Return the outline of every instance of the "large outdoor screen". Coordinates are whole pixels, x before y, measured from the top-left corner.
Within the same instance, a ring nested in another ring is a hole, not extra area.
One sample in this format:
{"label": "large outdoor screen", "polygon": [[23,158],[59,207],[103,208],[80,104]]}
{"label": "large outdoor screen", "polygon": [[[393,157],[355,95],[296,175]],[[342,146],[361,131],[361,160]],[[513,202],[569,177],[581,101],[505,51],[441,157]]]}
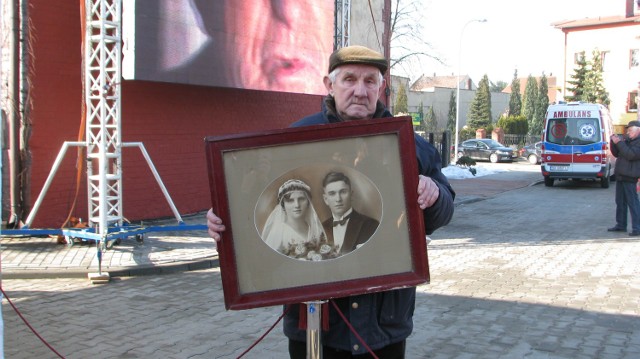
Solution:
{"label": "large outdoor screen", "polygon": [[334,0],[128,0],[123,2],[123,75],[124,79],[155,81],[210,86],[325,95],[326,91],[321,79],[327,72],[328,60],[333,48]]}

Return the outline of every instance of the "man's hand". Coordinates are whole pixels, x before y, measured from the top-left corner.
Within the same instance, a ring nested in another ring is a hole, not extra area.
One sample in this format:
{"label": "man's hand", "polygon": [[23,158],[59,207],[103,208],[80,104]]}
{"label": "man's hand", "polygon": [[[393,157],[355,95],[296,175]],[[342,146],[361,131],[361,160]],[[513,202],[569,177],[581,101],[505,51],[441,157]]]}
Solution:
{"label": "man's hand", "polygon": [[619,136],[615,134],[612,134],[610,138],[613,143],[616,144],[619,142],[620,142],[620,136]]}
{"label": "man's hand", "polygon": [[439,196],[439,188],[435,182],[430,178],[419,174],[418,195],[418,203],[421,209],[424,209],[432,206],[437,200]]}
{"label": "man's hand", "polygon": [[222,224],[222,220],[214,214],[211,208],[207,213],[206,217],[207,219],[208,234],[212,238],[218,243],[221,239],[221,233],[225,230],[225,226]]}

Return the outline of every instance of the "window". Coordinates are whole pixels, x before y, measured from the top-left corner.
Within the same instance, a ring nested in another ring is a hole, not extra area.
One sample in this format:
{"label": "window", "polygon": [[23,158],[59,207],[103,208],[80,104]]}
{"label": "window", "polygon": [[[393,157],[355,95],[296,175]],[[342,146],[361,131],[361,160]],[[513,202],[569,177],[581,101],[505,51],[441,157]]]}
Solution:
{"label": "window", "polygon": [[638,108],[638,92],[636,89],[635,91],[629,92],[627,98],[627,112],[637,112]]}
{"label": "window", "polygon": [[640,50],[638,49],[631,49],[630,51],[629,64],[629,68],[634,68],[640,66]]}
{"label": "window", "polygon": [[546,138],[548,142],[561,145],[587,145],[595,143],[601,138],[600,128],[598,124],[599,120],[596,118],[550,118],[547,127],[547,133]]}
{"label": "window", "polygon": [[602,51],[600,52],[601,68],[603,72],[605,72],[610,70],[608,67],[609,61],[607,61],[608,56],[610,52],[608,51]]}

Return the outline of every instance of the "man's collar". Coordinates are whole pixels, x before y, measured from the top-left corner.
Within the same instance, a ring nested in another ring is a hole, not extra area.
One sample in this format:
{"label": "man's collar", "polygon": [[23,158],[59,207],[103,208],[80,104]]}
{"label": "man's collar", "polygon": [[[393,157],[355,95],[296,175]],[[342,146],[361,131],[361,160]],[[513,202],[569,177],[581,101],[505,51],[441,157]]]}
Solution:
{"label": "man's collar", "polygon": [[[330,123],[341,122],[345,121],[338,115],[335,104],[335,99],[331,95],[327,95],[324,100],[323,104],[326,110],[327,118]],[[376,105],[376,110],[374,113],[373,118],[379,118],[388,117],[392,116],[386,109],[385,105],[378,99]]]}
{"label": "man's collar", "polygon": [[353,208],[350,208],[349,210],[345,212],[341,218],[338,218],[336,217],[332,214],[333,219],[336,220],[340,220],[346,217],[350,216],[353,211]]}

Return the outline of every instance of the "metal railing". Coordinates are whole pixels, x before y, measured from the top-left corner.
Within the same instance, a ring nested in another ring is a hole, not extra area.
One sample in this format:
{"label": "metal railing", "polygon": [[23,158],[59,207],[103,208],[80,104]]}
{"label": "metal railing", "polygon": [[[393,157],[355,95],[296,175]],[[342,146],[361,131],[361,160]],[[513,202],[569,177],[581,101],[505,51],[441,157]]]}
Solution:
{"label": "metal railing", "polygon": [[448,130],[440,133],[432,133],[434,132],[427,133],[420,131],[416,131],[420,136],[424,138],[436,148],[440,154],[443,168],[448,166],[451,161],[451,148],[452,144],[451,139],[451,134]]}
{"label": "metal railing", "polygon": [[[424,138],[438,150],[440,154],[443,168],[448,166],[452,162],[452,158],[455,154],[452,150],[451,132],[447,131],[439,133],[432,133],[434,132],[427,133],[420,131],[416,131],[420,136]],[[502,144],[506,146],[518,149],[530,144],[533,144],[540,141],[540,136],[536,135],[505,134]]]}
{"label": "metal railing", "polygon": [[540,135],[528,135],[508,134],[504,135],[503,145],[511,147],[514,146],[520,148],[527,145],[536,143],[541,139]]}

